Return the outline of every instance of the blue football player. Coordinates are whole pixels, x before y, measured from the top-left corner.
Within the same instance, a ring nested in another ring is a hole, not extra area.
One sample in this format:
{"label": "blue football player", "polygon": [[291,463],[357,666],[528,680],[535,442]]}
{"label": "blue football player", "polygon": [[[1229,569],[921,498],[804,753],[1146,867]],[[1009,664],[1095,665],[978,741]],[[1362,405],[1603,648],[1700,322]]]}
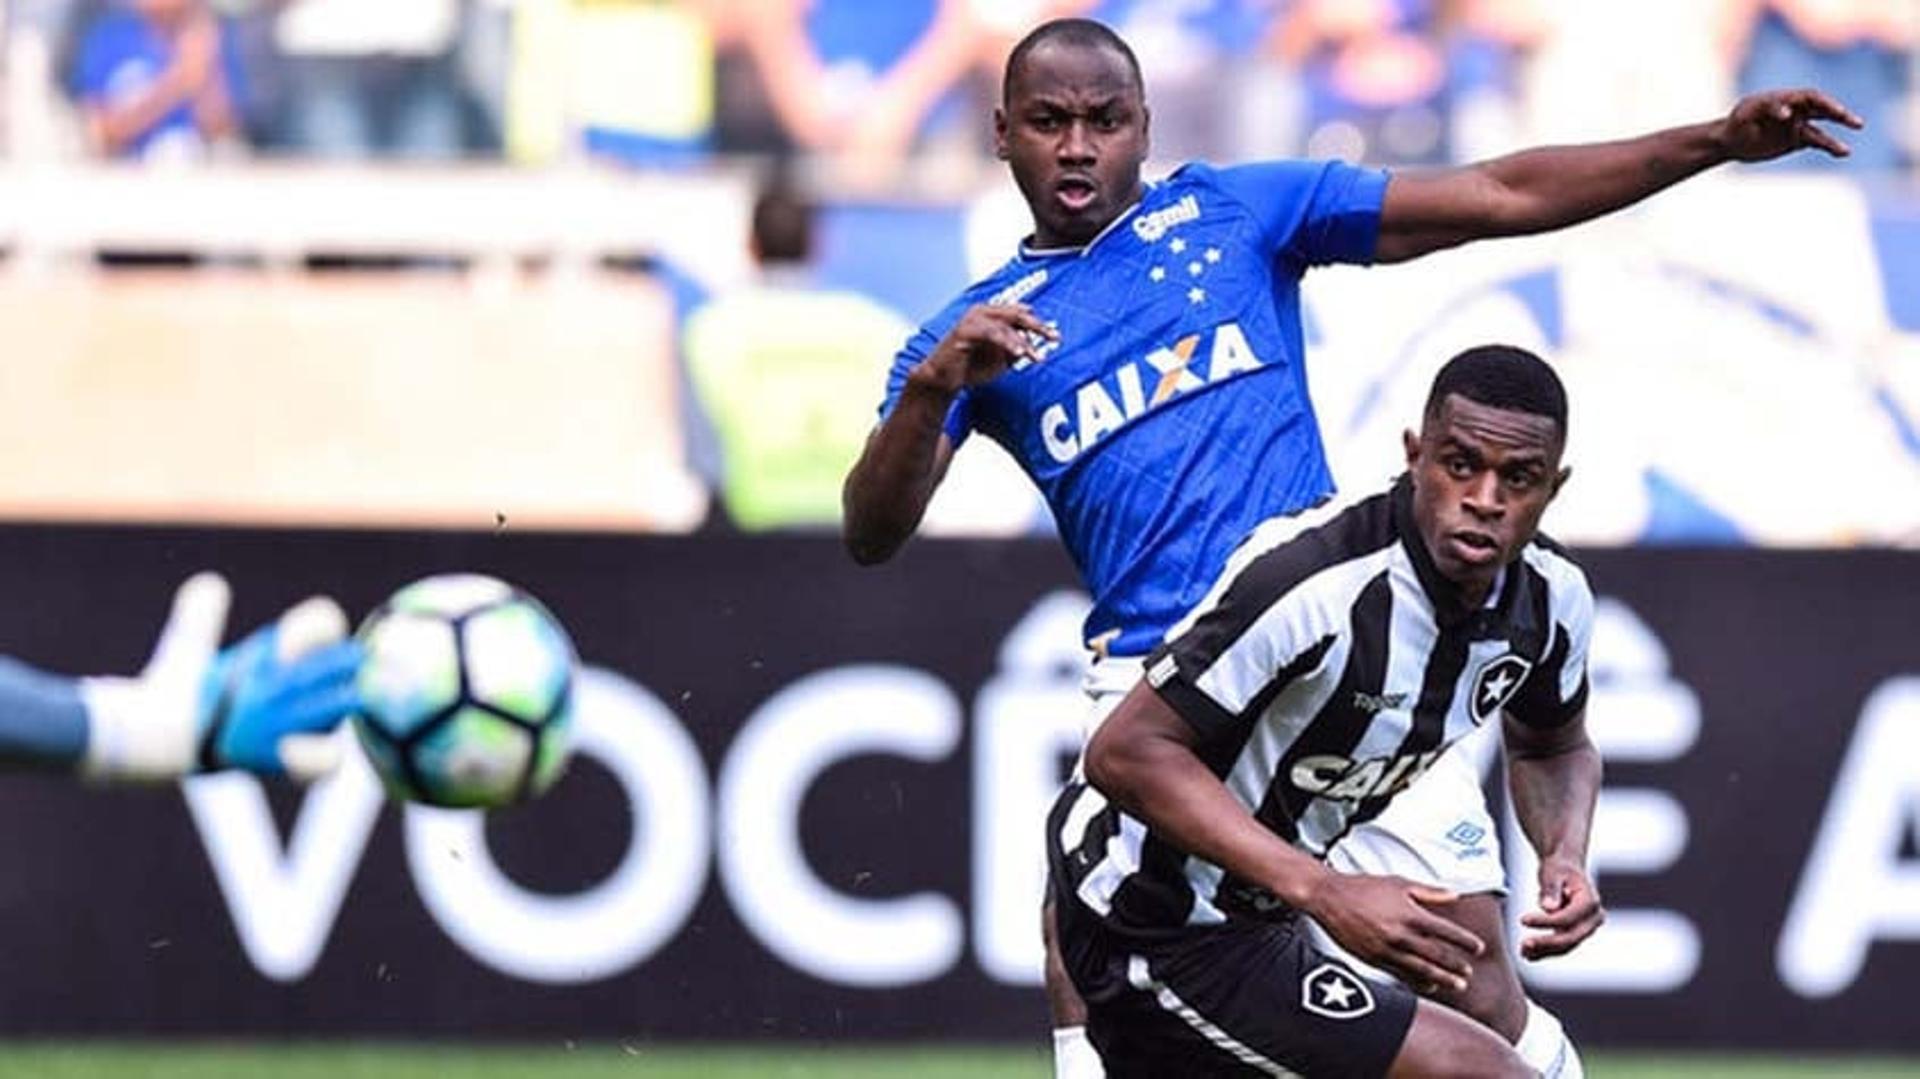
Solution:
{"label": "blue football player", "polygon": [[11,658],[0,657],[0,760],[16,767],[66,768],[89,778],[108,781],[160,781],[227,768],[311,781],[334,767],[341,749],[331,732],[357,708],[358,645],[346,639],[346,616],[332,599],[316,596],[288,609],[280,618],[223,650],[219,646],[230,600],[229,586],[218,574],[201,572],[179,587],[146,667],[136,676],[64,677],[43,672]]}
{"label": "blue football player", "polygon": [[[844,486],[845,542],[860,563],[887,560],[914,531],[955,450],[976,430],[1008,449],[1044,495],[1095,604],[1088,619],[1090,730],[1139,677],[1138,663],[1206,594],[1256,523],[1322,505],[1334,491],[1305,379],[1298,282],[1315,265],[1399,262],[1478,239],[1553,231],[1623,208],[1720,162],[1767,160],[1809,147],[1843,157],[1849,150],[1815,121],[1859,127],[1859,118],[1817,90],[1774,91],[1743,99],[1725,118],[1617,142],[1531,150],[1461,168],[1397,175],[1338,163],[1290,161],[1217,168],[1191,163],[1155,184],[1141,181],[1150,124],[1139,67],[1127,44],[1102,23],[1068,18],[1037,27],[1009,55],[995,141],[1033,215],[1034,231],[1009,261],[926,323],[893,361],[879,424]],[[1436,907],[1486,944],[1465,986],[1422,986],[1502,1034],[1538,1072],[1579,1074],[1557,1019],[1526,1000],[1505,947],[1498,852],[1467,861],[1452,856],[1446,834],[1495,835],[1472,767],[1451,753],[1375,820],[1354,828],[1328,857],[1336,868],[1390,874],[1457,897]],[[1598,926],[1600,901],[1584,866],[1548,859],[1541,867],[1538,908],[1522,920],[1542,932],[1521,945],[1531,959],[1567,950]],[[1084,1011],[1051,956],[1048,967],[1060,1075],[1100,1074],[1078,1026]]]}

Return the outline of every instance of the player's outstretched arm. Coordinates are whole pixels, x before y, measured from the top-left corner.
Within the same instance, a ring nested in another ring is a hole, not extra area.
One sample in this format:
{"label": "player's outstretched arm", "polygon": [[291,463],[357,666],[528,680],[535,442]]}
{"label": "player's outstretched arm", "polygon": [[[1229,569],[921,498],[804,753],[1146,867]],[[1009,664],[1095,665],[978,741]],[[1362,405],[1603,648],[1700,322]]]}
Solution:
{"label": "player's outstretched arm", "polygon": [[1549,728],[1532,727],[1508,716],[1503,725],[1508,762],[1509,787],[1516,816],[1540,859],[1538,909],[1522,915],[1521,924],[1538,932],[1521,940],[1522,955],[1534,960],[1567,953],[1594,933],[1605,919],[1598,892],[1585,870],[1592,819],[1602,774],[1601,757],[1587,734],[1584,708],[1562,726]]}
{"label": "player's outstretched arm", "polygon": [[992,380],[1017,363],[1034,358],[1040,339],[1058,336],[1023,304],[980,305],[970,308],[924,360],[913,368],[893,412],[876,428],[843,485],[843,538],[850,555],[861,565],[877,564],[891,558],[916,529],[951,459],[954,447],[942,430],[948,410],[961,390]]}
{"label": "player's outstretched arm", "polygon": [[1713,166],[1730,161],[1764,161],[1809,148],[1842,158],[1850,152],[1846,145],[1818,125],[1828,120],[1858,130],[1864,122],[1844,106],[1816,89],[1766,91],[1741,100],[1725,118],[1620,141],[1533,149],[1459,168],[1426,173],[1396,173],[1389,184],[1381,214],[1376,262],[1399,262],[1474,240],[1553,231],[1621,209]]}
{"label": "player's outstretched arm", "polygon": [[336,603],[325,597],[309,598],[224,651],[219,648],[230,599],[229,587],[220,575],[202,572],[186,581],[178,590],[147,665],[137,677],[82,677],[73,687],[85,718],[85,739],[75,762],[83,775],[108,780],[165,780],[196,772],[235,768],[305,780],[315,779],[337,764],[339,751],[334,729],[359,706],[355,682],[360,660],[359,646],[346,639],[346,618]]}
{"label": "player's outstretched arm", "polygon": [[1259,824],[1194,752],[1198,733],[1154,690],[1144,683],[1135,687],[1098,729],[1086,749],[1086,778],[1103,794],[1179,846],[1239,878],[1263,886],[1287,904],[1310,915],[1355,955],[1393,971],[1418,988],[1445,984],[1464,990],[1472,961],[1485,947],[1474,934],[1428,908],[1452,901],[1452,894],[1395,877],[1337,873]]}

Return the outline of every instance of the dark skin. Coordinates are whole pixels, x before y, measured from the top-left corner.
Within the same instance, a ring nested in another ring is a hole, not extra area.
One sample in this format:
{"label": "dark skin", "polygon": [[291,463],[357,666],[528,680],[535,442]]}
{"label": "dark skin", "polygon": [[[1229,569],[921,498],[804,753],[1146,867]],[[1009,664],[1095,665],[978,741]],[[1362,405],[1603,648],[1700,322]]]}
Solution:
{"label": "dark skin", "polygon": [[1149,150],[1150,117],[1140,83],[1122,56],[1112,50],[1051,42],[1035,46],[1012,76],[1008,99],[993,115],[996,156],[1006,162],[1034,218],[1033,245],[1042,249],[1085,245],[1143,195],[1141,171]]}
{"label": "dark skin", "polygon": [[[1622,208],[1719,162],[1766,160],[1808,148],[1844,157],[1848,149],[1817,125],[1827,120],[1858,128],[1859,118],[1816,90],[1783,90],[1748,97],[1719,120],[1612,143],[1535,149],[1467,167],[1392,177],[1382,210],[1376,260],[1402,261],[1469,241],[1553,230]],[[997,152],[1007,163],[1034,216],[1033,244],[1043,247],[1087,243],[1141,197],[1140,169],[1147,155],[1150,116],[1140,84],[1122,55],[1109,47],[1052,41],[1032,49],[1009,75],[1006,99],[994,118]],[[914,533],[950,462],[954,447],[941,427],[957,392],[991,381],[1016,364],[1034,359],[1040,342],[1058,337],[1030,308],[1017,304],[970,308],[910,376],[895,409],[874,431],[843,487],[843,539],[851,557],[864,566],[889,560]],[[1459,1000],[1498,1000],[1479,1016],[1502,1025],[1524,1005],[1510,971],[1494,993],[1477,986]],[[1049,984],[1057,1025],[1075,1025],[1084,1015],[1070,988]]]}
{"label": "dark skin", "polygon": [[[1287,904],[1313,917],[1344,948],[1442,1000],[1480,1004],[1510,1041],[1524,1024],[1522,999],[1505,957],[1489,957],[1486,942],[1498,932],[1498,903],[1479,896],[1463,911],[1461,896],[1400,878],[1337,873],[1259,824],[1200,759],[1197,732],[1144,682],[1133,690],[1096,732],[1086,752],[1086,777],[1108,797],[1183,849],[1267,888]],[[1476,604],[1536,533],[1541,515],[1568,477],[1561,465],[1559,426],[1544,417],[1486,406],[1452,395],[1406,440],[1416,531],[1442,573]],[[1604,920],[1597,893],[1584,868],[1600,763],[1579,714],[1558,729],[1538,730],[1507,717],[1503,727],[1511,765],[1515,810],[1541,857],[1540,908],[1522,921],[1541,932],[1522,944],[1529,959],[1564,953],[1591,935]],[[1531,1074],[1494,1031],[1449,1008],[1422,1001],[1390,1076]],[[1514,981],[1510,993],[1479,991],[1474,985]],[[1482,980],[1475,968],[1490,964],[1499,977]]]}
{"label": "dark skin", "polygon": [[[1399,262],[1474,240],[1552,231],[1626,207],[1707,168],[1724,162],[1768,160],[1805,149],[1846,157],[1848,148],[1818,125],[1826,121],[1859,128],[1860,118],[1819,91],[1798,88],[1749,96],[1721,119],[1615,142],[1534,149],[1468,166],[1391,177],[1381,215],[1375,261]],[[1033,245],[1043,248],[1086,244],[1142,196],[1140,172],[1149,148],[1150,117],[1141,85],[1122,55],[1109,47],[1052,41],[1034,47],[1010,75],[1007,98],[994,115],[995,141],[1034,217]],[[989,382],[1016,364],[1033,358],[1039,342],[1056,336],[1033,311],[1021,304],[982,306],[969,310],[914,371],[895,410],[875,431],[843,488],[843,537],[850,555],[863,566],[886,561],[910,538],[945,473],[954,448],[940,428],[946,409],[960,389]]]}

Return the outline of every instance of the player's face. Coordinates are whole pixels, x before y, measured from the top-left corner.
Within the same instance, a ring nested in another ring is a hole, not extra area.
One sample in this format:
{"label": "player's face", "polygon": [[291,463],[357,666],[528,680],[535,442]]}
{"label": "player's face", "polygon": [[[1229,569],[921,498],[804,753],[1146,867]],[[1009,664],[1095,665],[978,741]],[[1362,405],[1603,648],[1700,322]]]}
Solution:
{"label": "player's face", "polygon": [[1140,196],[1140,168],[1146,156],[1148,118],[1140,87],[1124,57],[1111,48],[1051,42],[1040,45],[1025,56],[1014,74],[1005,104],[995,112],[996,150],[1008,165],[1035,219],[1035,243],[1041,247],[1072,246],[1088,242]]}
{"label": "player's face", "polygon": [[1413,485],[1413,516],[1429,553],[1442,574],[1462,587],[1469,602],[1481,602],[1503,566],[1515,559],[1537,532],[1541,516],[1568,476],[1559,464],[1563,438],[1557,424],[1545,416],[1487,406],[1453,393],[1444,400],[1438,414],[1427,420],[1418,436],[1409,430],[1405,436],[1408,465]]}

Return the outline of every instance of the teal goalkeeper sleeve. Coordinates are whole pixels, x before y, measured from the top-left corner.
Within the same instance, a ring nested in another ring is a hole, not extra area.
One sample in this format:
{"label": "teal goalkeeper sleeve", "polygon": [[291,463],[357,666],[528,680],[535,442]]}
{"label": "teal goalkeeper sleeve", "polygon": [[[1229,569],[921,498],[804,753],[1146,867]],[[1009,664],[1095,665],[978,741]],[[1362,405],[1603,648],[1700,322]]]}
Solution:
{"label": "teal goalkeeper sleeve", "polygon": [[166,780],[197,772],[233,768],[312,781],[337,763],[341,747],[335,731],[358,707],[356,678],[361,655],[357,645],[345,639],[345,617],[336,604],[322,596],[306,600],[226,650],[218,649],[230,597],[225,581],[214,574],[198,574],[181,587],[146,668],[138,676],[68,678],[44,672],[0,655],[0,768],[30,766],[74,770],[98,780]]}
{"label": "teal goalkeeper sleeve", "polygon": [[79,762],[87,743],[88,716],[75,679],[45,673],[10,657],[0,656],[0,766],[24,765],[71,769]]}

